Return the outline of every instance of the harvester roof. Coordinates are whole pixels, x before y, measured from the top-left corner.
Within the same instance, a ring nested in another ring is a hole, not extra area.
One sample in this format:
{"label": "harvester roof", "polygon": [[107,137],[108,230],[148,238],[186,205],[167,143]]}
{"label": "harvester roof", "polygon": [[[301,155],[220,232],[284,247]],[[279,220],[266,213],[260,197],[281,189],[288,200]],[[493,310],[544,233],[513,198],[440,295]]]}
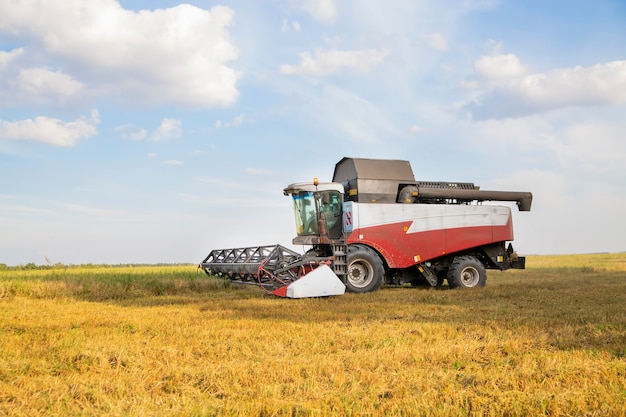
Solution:
{"label": "harvester roof", "polygon": [[336,164],[333,178],[333,182],[345,182],[359,178],[362,179],[393,180],[405,182],[414,182],[415,178],[409,161],[403,160],[393,160],[371,159],[345,157]]}

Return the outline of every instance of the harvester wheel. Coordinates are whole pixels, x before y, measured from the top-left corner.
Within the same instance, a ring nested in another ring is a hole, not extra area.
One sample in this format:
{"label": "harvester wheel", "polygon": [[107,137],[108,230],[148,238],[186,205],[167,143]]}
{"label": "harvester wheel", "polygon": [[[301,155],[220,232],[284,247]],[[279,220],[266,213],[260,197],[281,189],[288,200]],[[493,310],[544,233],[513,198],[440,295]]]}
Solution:
{"label": "harvester wheel", "polygon": [[347,260],[348,264],[346,282],[346,289],[348,292],[359,293],[369,292],[378,290],[384,282],[384,269],[383,264],[379,256],[371,249],[365,246],[357,245],[349,245],[348,248]]}
{"label": "harvester wheel", "polygon": [[486,282],[486,271],[484,266],[477,258],[470,256],[461,256],[455,258],[449,269],[447,277],[450,288],[470,288],[482,286],[485,286]]}

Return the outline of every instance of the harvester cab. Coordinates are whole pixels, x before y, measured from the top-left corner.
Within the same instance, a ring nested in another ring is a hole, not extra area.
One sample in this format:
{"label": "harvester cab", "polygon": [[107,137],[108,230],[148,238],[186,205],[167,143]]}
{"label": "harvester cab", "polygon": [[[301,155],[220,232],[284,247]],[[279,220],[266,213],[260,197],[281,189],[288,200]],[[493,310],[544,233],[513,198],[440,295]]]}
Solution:
{"label": "harvester cab", "polygon": [[284,191],[285,195],[292,197],[297,236],[293,240],[293,244],[300,245],[309,245],[328,244],[342,237],[342,220],[343,186],[337,183],[320,183],[315,179],[313,183],[298,183],[289,185]]}

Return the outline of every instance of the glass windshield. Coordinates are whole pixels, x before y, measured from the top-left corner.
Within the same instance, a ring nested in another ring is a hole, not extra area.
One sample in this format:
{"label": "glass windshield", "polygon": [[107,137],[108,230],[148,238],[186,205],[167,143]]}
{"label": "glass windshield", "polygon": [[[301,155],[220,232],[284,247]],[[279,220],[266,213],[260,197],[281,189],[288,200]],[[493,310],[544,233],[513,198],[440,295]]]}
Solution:
{"label": "glass windshield", "polygon": [[306,235],[317,235],[317,211],[313,192],[300,192],[300,193],[292,195],[293,199],[296,224],[296,231],[299,236]]}
{"label": "glass windshield", "polygon": [[304,191],[297,194],[292,195],[294,203],[294,211],[296,222],[296,228],[298,236],[315,236],[326,235],[331,238],[339,238],[342,232],[341,221],[342,195],[336,191],[330,191],[312,192]]}

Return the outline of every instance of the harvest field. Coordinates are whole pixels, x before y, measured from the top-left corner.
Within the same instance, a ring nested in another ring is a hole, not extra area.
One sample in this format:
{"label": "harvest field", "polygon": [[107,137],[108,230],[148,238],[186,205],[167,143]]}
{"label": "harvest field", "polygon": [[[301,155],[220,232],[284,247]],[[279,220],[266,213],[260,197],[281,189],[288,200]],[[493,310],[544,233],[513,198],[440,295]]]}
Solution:
{"label": "harvest field", "polygon": [[294,300],[271,297],[255,287],[235,287],[197,271],[195,266],[113,267],[62,267],[0,271],[0,415],[23,416],[119,415],[256,416],[396,415],[626,416],[626,254],[527,257],[526,271],[489,271],[487,287],[470,290],[386,287],[374,293],[317,299]]}

